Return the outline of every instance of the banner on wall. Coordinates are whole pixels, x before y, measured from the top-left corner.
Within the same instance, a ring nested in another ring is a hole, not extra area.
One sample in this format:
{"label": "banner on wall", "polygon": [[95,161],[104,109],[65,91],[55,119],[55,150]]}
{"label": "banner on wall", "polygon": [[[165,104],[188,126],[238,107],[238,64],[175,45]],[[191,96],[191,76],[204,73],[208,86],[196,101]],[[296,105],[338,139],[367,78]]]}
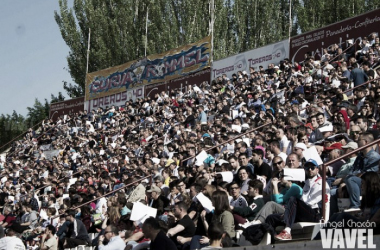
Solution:
{"label": "banner on wall", "polygon": [[148,84],[152,84],[170,80],[176,78],[197,72],[210,66],[211,41],[211,37],[209,36],[195,43],[186,45],[166,52],[167,53],[151,55],[140,60],[133,61],[114,67],[87,74],[86,79],[86,101],[108,96]]}
{"label": "banner on wall", "polygon": [[319,60],[323,54],[323,49],[329,48],[336,43],[344,49],[350,46],[349,41],[355,42],[362,39],[363,35],[367,37],[373,33],[379,33],[380,17],[380,9],[378,9],[373,11],[329,25],[325,27],[308,32],[291,38],[290,41],[290,60],[300,62],[305,59],[305,54],[309,53]]}
{"label": "banner on wall", "polygon": [[145,86],[145,97],[149,97],[154,98],[155,95],[164,91],[167,93],[169,92],[178,90],[182,92],[186,92],[188,90],[189,86],[199,86],[202,82],[207,81],[208,83],[210,79],[211,69],[209,68],[204,70],[203,70],[186,76],[171,80],[165,83],[160,83],[156,84],[148,85]]}
{"label": "banner on wall", "polygon": [[156,96],[155,95],[163,92],[167,92],[167,87],[166,89],[167,84],[165,83],[156,83],[158,84],[146,85],[145,88],[145,97],[151,97],[152,99]]}
{"label": "banner on wall", "polygon": [[116,93],[108,96],[101,97],[87,101],[85,103],[85,109],[89,112],[95,109],[102,108],[108,108],[114,105],[115,106],[124,106],[126,101],[130,101],[131,99],[134,103],[137,99],[142,98],[144,98],[144,88],[143,86],[132,89],[120,93]]}
{"label": "banner on wall", "polygon": [[205,82],[209,82],[210,80],[211,69],[209,68],[204,70],[203,70],[193,74],[171,80],[170,81],[167,85],[167,89],[168,91],[177,90],[184,92],[188,91],[188,87],[191,85],[192,86],[200,86],[201,83],[207,81]]}
{"label": "banner on wall", "polygon": [[56,119],[62,115],[67,115],[75,113],[77,113],[84,110],[84,97],[81,97],[77,98],[54,103],[50,104],[50,112],[49,117],[55,121]]}
{"label": "banner on wall", "polygon": [[279,62],[289,56],[289,39],[282,41],[259,48],[248,51],[213,62],[212,69],[211,80],[223,75],[226,74],[228,78],[231,78],[233,74],[239,71],[244,71],[249,72],[249,68],[252,67],[257,70],[259,66],[263,66],[265,70],[270,63],[277,64],[281,63]]}

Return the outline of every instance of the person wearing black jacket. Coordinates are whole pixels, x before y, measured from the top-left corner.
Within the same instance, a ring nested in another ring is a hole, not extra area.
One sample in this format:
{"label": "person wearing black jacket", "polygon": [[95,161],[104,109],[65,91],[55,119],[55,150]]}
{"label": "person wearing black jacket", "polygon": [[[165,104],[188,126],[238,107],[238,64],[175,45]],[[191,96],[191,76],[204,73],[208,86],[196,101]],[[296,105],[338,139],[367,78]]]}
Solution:
{"label": "person wearing black jacket", "polygon": [[77,247],[79,245],[87,245],[90,241],[90,240],[86,227],[81,220],[77,219],[75,219],[75,210],[71,209],[66,211],[66,221],[71,222],[68,226],[68,231],[66,235],[66,238],[60,239],[59,243],[60,249],[73,248]]}
{"label": "person wearing black jacket", "polygon": [[164,212],[164,208],[169,204],[169,200],[165,197],[161,195],[162,191],[158,186],[153,186],[146,192],[151,193],[151,199],[150,206],[157,209],[157,216],[159,216],[163,214]]}
{"label": "person wearing black jacket", "polygon": [[142,227],[142,229],[145,238],[149,238],[151,240],[150,247],[151,250],[177,250],[177,247],[173,241],[167,237],[163,231],[162,231],[158,222],[155,218],[151,217],[147,219],[146,219]]}
{"label": "person wearing black jacket", "polygon": [[196,121],[194,116],[191,110],[192,109],[188,109],[188,117],[187,115],[185,122],[184,120],[184,125],[187,127],[191,127],[191,128],[195,127]]}

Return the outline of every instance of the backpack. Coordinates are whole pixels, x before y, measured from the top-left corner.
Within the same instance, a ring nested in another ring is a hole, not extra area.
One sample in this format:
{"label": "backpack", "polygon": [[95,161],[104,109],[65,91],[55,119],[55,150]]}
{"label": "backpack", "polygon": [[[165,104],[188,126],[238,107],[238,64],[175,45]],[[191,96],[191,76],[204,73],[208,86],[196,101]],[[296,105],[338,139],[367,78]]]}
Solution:
{"label": "backpack", "polygon": [[275,231],[273,227],[268,224],[265,223],[261,224],[251,225],[243,231],[243,234],[246,240],[250,242],[253,245],[258,245],[262,240],[267,232],[270,233],[271,237],[271,242],[273,245],[274,241]]}

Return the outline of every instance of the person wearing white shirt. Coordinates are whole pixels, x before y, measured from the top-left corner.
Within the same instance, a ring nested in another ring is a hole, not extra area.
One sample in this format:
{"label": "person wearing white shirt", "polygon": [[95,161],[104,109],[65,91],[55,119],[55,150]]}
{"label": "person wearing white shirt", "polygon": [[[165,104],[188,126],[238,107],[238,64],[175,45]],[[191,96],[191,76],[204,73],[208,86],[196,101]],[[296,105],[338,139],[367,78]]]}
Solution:
{"label": "person wearing white shirt", "polygon": [[284,133],[283,129],[278,129],[276,133],[276,137],[280,140],[280,151],[284,153],[286,153],[288,147],[289,141],[285,134]]}
{"label": "person wearing white shirt", "polygon": [[12,229],[8,229],[7,232],[7,236],[3,238],[0,239],[0,249],[25,250],[25,246],[21,239],[15,236],[16,232]]}
{"label": "person wearing white shirt", "polygon": [[[99,238],[99,244],[98,249],[101,250],[124,250],[126,245],[119,235],[118,229],[114,226],[113,225],[109,225],[106,229],[104,235],[100,235]],[[105,245],[103,245],[104,238],[108,240],[108,243]]]}
{"label": "person wearing white shirt", "polygon": [[[96,213],[101,214],[105,213],[107,210],[107,201],[105,197],[102,197],[97,201],[95,209],[96,211]],[[102,188],[98,188],[97,193],[96,191],[96,196],[99,197],[103,195],[104,195],[104,190]]]}
{"label": "person wearing white shirt", "polygon": [[[311,159],[304,164],[304,169],[306,173],[307,179],[304,186],[303,191],[302,197],[299,199],[292,197],[288,201],[284,214],[273,214],[268,216],[265,222],[269,224],[275,228],[277,226],[284,222],[286,225],[285,229],[275,237],[278,240],[292,240],[291,229],[295,221],[306,222],[318,222],[321,218],[321,214],[319,208],[319,202],[325,202],[325,196],[322,196],[322,178],[319,174],[319,165],[315,160]],[[330,192],[328,184],[326,182],[326,196]]]}

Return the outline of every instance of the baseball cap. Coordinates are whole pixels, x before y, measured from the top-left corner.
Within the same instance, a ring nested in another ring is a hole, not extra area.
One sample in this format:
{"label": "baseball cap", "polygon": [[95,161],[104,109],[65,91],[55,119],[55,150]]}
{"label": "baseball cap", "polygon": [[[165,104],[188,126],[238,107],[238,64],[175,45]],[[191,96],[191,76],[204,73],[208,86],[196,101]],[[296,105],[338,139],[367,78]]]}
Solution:
{"label": "baseball cap", "polygon": [[350,142],[344,146],[342,146],[342,148],[346,148],[357,149],[358,148],[358,144],[357,143],[352,141],[353,142]]}
{"label": "baseball cap", "polygon": [[297,144],[293,147],[295,148],[299,148],[305,151],[307,148],[305,144],[303,143],[295,143]]}
{"label": "baseball cap", "polygon": [[329,147],[325,147],[325,150],[330,151],[331,150],[338,149],[342,149],[342,144],[340,143],[335,143],[333,144]]}
{"label": "baseball cap", "polygon": [[304,165],[305,167],[309,166],[313,165],[311,166],[319,167],[318,163],[314,160],[312,159],[308,159],[310,160],[306,161]]}
{"label": "baseball cap", "polygon": [[174,164],[174,160],[170,159],[168,160],[167,161],[165,167],[167,167],[171,165],[173,162]]}
{"label": "baseball cap", "polygon": [[304,126],[313,130],[313,127],[311,123],[308,123],[304,125]]}
{"label": "baseball cap", "polygon": [[153,192],[160,193],[161,193],[161,189],[157,186],[150,186],[152,187],[148,190],[146,191],[149,193]]}

